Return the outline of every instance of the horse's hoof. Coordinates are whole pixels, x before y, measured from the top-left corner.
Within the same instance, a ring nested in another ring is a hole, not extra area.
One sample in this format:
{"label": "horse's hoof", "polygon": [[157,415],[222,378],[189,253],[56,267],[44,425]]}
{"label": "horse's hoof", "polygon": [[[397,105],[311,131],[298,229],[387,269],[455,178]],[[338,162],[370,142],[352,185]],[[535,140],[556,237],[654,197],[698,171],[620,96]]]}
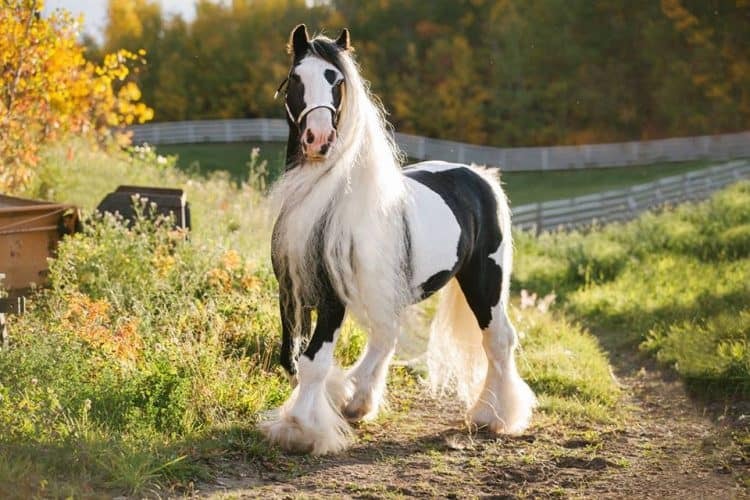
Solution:
{"label": "horse's hoof", "polygon": [[342,411],[342,415],[350,422],[357,422],[362,420],[369,416],[372,411],[372,405],[368,398],[360,393],[361,394],[355,394],[353,398],[345,405]]}
{"label": "horse's hoof", "polygon": [[344,417],[347,421],[352,422],[357,422],[362,420],[367,413],[367,409],[360,407],[355,407],[353,408],[348,405],[343,409],[342,413]]}
{"label": "horse's hoof", "polygon": [[277,445],[286,451],[292,453],[312,453],[314,445],[310,434],[301,426],[296,418],[291,417],[263,422],[260,425],[260,429],[268,441],[273,444]]}
{"label": "horse's hoof", "polygon": [[492,434],[518,435],[523,433],[529,425],[536,402],[536,398],[528,385],[518,377],[513,377],[491,390],[484,390],[478,400],[470,411],[469,416],[473,424],[480,428],[485,428]]}
{"label": "horse's hoof", "polygon": [[260,429],[270,443],[277,445],[289,453],[310,453],[314,455],[322,455],[340,452],[349,446],[350,431],[342,419],[340,424],[331,422],[334,425],[317,428],[301,423],[300,419],[292,416],[286,416],[279,419],[261,423]]}

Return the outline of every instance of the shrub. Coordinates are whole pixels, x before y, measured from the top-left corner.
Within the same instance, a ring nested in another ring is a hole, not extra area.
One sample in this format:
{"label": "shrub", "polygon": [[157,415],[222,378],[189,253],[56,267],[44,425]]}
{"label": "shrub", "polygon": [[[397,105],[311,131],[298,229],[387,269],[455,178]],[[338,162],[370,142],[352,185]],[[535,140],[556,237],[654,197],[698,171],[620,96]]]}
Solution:
{"label": "shrub", "polygon": [[750,337],[750,309],[746,308],[738,312],[723,311],[712,317],[693,320],[687,320],[650,330],[642,346],[646,350],[656,353],[657,359],[670,365],[696,387],[703,390],[709,389],[730,392],[745,393],[750,391],[750,381],[747,376],[750,371],[750,348],[748,344]]}
{"label": "shrub", "polygon": [[725,230],[719,234],[717,243],[722,248],[725,255],[730,258],[736,259],[746,257],[750,257],[750,224],[742,224]]}

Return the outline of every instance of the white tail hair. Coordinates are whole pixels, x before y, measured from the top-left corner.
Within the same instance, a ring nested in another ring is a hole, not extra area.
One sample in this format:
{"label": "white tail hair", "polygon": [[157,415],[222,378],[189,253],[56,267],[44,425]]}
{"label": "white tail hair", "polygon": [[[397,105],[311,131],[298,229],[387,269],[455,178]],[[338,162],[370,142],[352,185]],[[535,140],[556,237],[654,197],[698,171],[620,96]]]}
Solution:
{"label": "white tail hair", "polygon": [[482,334],[476,319],[467,302],[455,277],[440,292],[438,307],[431,325],[427,354],[427,362],[430,385],[433,391],[441,393],[447,390],[455,390],[460,399],[469,407],[477,398],[482,388],[487,368],[487,358],[482,346]]}
{"label": "white tail hair", "polygon": [[[438,307],[431,325],[427,352],[428,378],[432,390],[436,392],[455,391],[459,398],[469,407],[477,400],[484,385],[488,359],[482,344],[483,333],[473,312],[468,304],[456,278],[453,278],[440,292]],[[503,307],[507,307],[512,263],[512,241],[510,217],[510,211],[506,197],[501,188],[497,172],[486,168],[472,165],[471,169],[485,180],[492,188],[498,206],[498,222],[501,230],[502,240],[499,251],[501,260],[502,278],[500,301]]]}

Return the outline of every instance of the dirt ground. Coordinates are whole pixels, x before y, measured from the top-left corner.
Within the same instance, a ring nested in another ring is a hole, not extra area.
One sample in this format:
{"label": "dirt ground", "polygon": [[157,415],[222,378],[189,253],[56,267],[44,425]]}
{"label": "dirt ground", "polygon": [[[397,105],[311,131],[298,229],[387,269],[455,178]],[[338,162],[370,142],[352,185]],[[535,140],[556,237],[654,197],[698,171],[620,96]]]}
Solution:
{"label": "dirt ground", "polygon": [[195,485],[192,496],[218,498],[296,498],[323,497],[348,498],[419,497],[465,498],[481,497],[504,498],[715,498],[750,498],[750,446],[734,438],[750,424],[750,409],[745,402],[726,406],[711,406],[691,401],[679,379],[654,367],[651,361],[627,354],[610,358],[624,393],[622,404],[627,405],[625,420],[616,424],[570,425],[537,411],[532,427],[522,436],[497,438],[469,431],[463,421],[461,407],[455,402],[434,400],[421,388],[389,394],[390,410],[376,422],[360,425],[356,430],[357,442],[350,450],[333,457],[296,456],[280,454],[264,461],[228,456],[211,465],[220,473],[209,483]]}

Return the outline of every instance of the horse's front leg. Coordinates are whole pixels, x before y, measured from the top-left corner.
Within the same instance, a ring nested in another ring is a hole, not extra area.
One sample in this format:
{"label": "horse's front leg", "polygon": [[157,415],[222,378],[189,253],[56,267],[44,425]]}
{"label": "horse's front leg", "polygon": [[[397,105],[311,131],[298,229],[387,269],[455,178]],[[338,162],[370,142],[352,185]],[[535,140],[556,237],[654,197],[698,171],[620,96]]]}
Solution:
{"label": "horse's front leg", "polygon": [[298,384],[289,398],[272,419],[262,424],[261,429],[270,441],[290,451],[323,454],[341,451],[348,445],[351,432],[339,409],[348,395],[345,389],[345,379],[341,371],[334,366],[334,348],[345,313],[345,307],[332,292],[321,301],[317,309],[317,321],[313,335],[305,351],[298,361]]}
{"label": "horse's front leg", "polygon": [[369,420],[377,416],[385,390],[389,364],[396,348],[398,330],[389,328],[373,329],[364,353],[355,365],[348,371],[348,378],[353,386],[352,396],[343,410],[344,416],[350,421]]}
{"label": "horse's front leg", "polygon": [[[293,387],[297,386],[297,362],[296,358],[298,354],[296,347],[297,339],[309,337],[311,326],[310,310],[301,305],[297,306],[292,290],[291,280],[283,276],[279,278],[279,302],[282,331],[282,339],[280,353],[280,363],[287,373]],[[299,315],[296,313],[299,307]]]}

